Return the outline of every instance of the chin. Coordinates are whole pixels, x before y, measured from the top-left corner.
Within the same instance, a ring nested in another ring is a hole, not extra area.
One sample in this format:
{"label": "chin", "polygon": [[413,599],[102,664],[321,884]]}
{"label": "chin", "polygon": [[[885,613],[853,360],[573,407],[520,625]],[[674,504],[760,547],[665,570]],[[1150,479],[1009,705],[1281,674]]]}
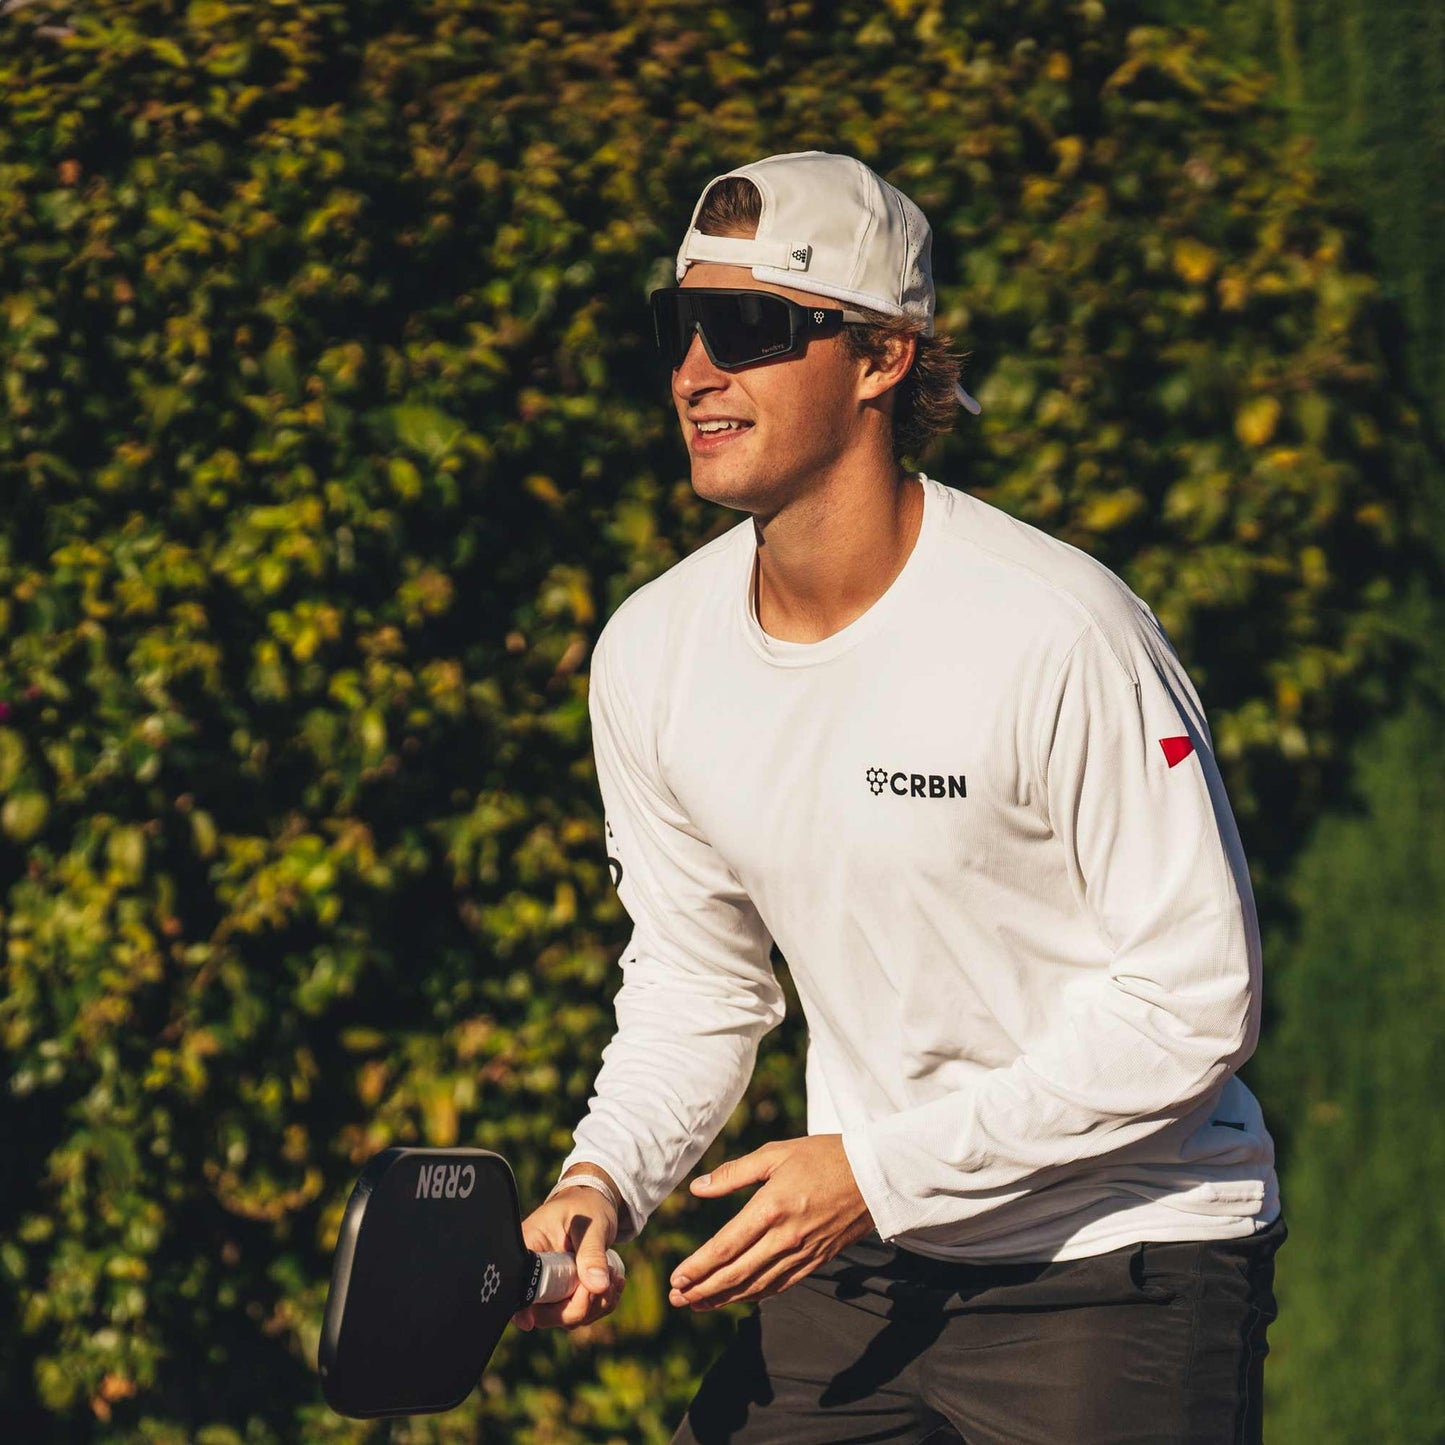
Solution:
{"label": "chin", "polygon": [[732,507],[745,506],[745,499],[758,491],[758,481],[751,475],[750,470],[727,466],[719,466],[707,459],[700,461],[693,459],[691,466],[691,483],[694,491],[701,499]]}
{"label": "chin", "polygon": [[694,467],[691,485],[697,496],[703,500],[735,510],[753,514],[770,513],[776,510],[781,500],[776,484],[771,485],[761,478],[734,475],[728,476],[708,475],[708,469]]}

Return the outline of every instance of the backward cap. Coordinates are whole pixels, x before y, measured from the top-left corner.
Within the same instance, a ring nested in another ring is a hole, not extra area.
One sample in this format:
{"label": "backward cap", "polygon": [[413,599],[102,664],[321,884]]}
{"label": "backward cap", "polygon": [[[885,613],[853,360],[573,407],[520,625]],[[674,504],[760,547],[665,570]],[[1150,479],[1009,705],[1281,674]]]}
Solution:
{"label": "backward cap", "polygon": [[[934,290],[931,269],[931,229],[921,210],[907,197],[854,157],[815,151],[770,156],[714,178],[703,190],[677,257],[677,279],[681,281],[692,261],[717,260],[750,265],[755,279],[806,291],[916,321],[932,332]],[[750,180],[759,190],[763,206],[755,239],[704,237],[695,227],[711,187],[729,176]]]}
{"label": "backward cap", "polygon": [[[711,179],[701,193],[676,259],[676,279],[681,283],[691,263],[708,261],[749,266],[755,280],[796,289],[919,323],[927,335],[933,332],[935,294],[931,265],[932,232],[926,217],[915,203],[856,158],[814,150],[770,156]],[[762,210],[754,238],[703,235],[696,227],[710,190],[729,176],[746,179],[758,189]],[[959,384],[957,398],[974,415],[982,408]]]}

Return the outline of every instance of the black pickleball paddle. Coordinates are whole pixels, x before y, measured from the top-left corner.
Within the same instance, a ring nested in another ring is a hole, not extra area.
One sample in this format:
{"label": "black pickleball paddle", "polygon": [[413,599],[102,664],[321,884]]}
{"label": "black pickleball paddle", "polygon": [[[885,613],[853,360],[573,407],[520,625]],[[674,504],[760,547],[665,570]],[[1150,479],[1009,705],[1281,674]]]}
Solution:
{"label": "black pickleball paddle", "polygon": [[[441,1412],[458,1406],[475,1386],[514,1312],[526,1305],[568,1298],[578,1283],[575,1257],[566,1253],[537,1253],[525,1247],[514,1176],[503,1156],[483,1149],[392,1147],[379,1152],[364,1167],[350,1196],[338,1237],[319,1348],[319,1365],[325,1402],[336,1412],[354,1419]],[[607,1258],[615,1278],[626,1277],[622,1259],[610,1249]]]}

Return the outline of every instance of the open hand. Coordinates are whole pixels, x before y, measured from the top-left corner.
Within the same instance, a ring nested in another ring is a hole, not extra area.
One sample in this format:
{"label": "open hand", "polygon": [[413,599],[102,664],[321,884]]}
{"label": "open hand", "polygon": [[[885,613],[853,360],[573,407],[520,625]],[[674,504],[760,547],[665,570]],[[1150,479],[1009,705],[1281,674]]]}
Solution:
{"label": "open hand", "polygon": [[839,1134],[823,1134],[770,1143],[691,1182],[694,1195],[714,1198],[755,1182],[763,1184],[736,1216],[673,1272],[670,1304],[703,1309],[782,1292],[874,1227],[872,1217],[856,1183]]}

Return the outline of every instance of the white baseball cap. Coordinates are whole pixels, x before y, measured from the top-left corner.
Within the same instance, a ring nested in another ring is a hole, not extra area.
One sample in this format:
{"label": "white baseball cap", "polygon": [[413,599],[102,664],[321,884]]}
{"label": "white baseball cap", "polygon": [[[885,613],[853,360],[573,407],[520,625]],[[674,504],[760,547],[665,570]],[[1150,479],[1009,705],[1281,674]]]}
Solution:
{"label": "white baseball cap", "polygon": [[[711,179],[699,198],[676,258],[676,277],[680,283],[694,261],[750,266],[753,278],[920,322],[926,334],[932,334],[935,302],[931,263],[931,228],[916,204],[856,158],[816,150],[770,156]],[[707,236],[696,228],[698,219],[711,187],[730,176],[750,180],[761,196],[761,214],[754,238]],[[960,385],[955,388],[960,402],[975,415],[982,406]]]}

